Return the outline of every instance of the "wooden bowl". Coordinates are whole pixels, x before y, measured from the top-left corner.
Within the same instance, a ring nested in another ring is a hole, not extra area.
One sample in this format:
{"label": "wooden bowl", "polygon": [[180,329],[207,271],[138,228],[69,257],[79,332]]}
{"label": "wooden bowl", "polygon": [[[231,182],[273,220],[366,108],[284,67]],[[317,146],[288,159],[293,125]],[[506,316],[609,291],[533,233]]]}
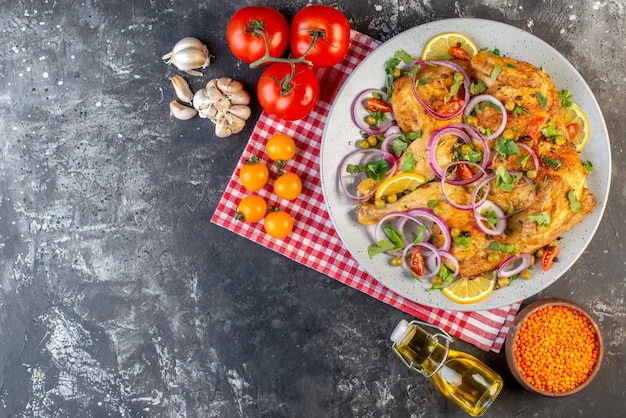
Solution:
{"label": "wooden bowl", "polygon": [[[581,391],[591,383],[597,374],[600,368],[604,354],[604,340],[597,320],[591,316],[589,312],[579,305],[563,299],[551,298],[533,302],[520,311],[514,320],[508,332],[505,344],[506,360],[509,368],[515,379],[528,391],[548,397],[562,397],[571,395]],[[523,375],[515,359],[515,346],[518,332],[529,316],[541,310],[551,306],[561,306],[572,309],[580,313],[589,320],[595,331],[598,344],[597,360],[590,373],[586,379],[575,387],[566,391],[558,392],[559,391],[552,392],[541,389],[530,383]]]}

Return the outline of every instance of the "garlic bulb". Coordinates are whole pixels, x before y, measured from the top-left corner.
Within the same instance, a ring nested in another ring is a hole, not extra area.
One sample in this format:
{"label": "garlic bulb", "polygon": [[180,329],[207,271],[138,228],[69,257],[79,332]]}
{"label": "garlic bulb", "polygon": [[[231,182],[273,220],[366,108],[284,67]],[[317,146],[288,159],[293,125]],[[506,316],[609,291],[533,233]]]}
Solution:
{"label": "garlic bulb", "polygon": [[208,82],[205,88],[197,91],[194,95],[192,102],[200,117],[209,119],[215,123],[215,132],[218,137],[226,137],[243,130],[246,120],[251,116],[251,111],[248,105],[250,101],[250,96],[244,89],[243,85],[239,82],[226,77],[218,79],[213,79]]}
{"label": "garlic bulb", "polygon": [[204,69],[210,64],[210,57],[208,49],[201,41],[193,37],[186,37],[177,42],[171,51],[164,55],[162,58],[167,64],[173,64],[179,69],[186,72],[191,75],[200,76],[203,74],[195,69],[199,68]]}
{"label": "garlic bulb", "polygon": [[180,120],[187,120],[191,119],[197,115],[198,111],[191,107],[186,106],[176,101],[171,101],[169,107],[170,105],[170,111],[171,115]]}

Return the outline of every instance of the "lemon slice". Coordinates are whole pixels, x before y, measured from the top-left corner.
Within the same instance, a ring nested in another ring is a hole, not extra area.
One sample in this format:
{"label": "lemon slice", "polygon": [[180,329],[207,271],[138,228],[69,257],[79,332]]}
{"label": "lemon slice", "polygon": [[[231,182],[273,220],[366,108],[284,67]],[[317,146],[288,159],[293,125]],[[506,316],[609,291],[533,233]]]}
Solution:
{"label": "lemon slice", "polygon": [[462,34],[454,32],[447,32],[436,36],[429,40],[424,49],[422,55],[422,60],[429,60],[440,59],[449,57],[448,52],[449,48],[453,46],[459,46],[469,53],[470,58],[478,53],[478,49],[474,43],[469,38]]}
{"label": "lemon slice", "polygon": [[493,292],[496,280],[496,276],[495,273],[490,276],[479,276],[471,279],[463,277],[456,280],[446,287],[442,291],[446,296],[455,302],[462,304],[467,304],[476,303],[484,299]]}
{"label": "lemon slice", "polygon": [[566,126],[572,123],[577,123],[580,128],[575,136],[570,139],[576,147],[576,151],[580,153],[585,146],[589,139],[590,133],[590,127],[588,119],[586,115],[578,105],[573,102],[570,107],[562,108],[561,112]]}
{"label": "lemon slice", "polygon": [[385,196],[402,193],[405,191],[412,191],[426,182],[426,178],[422,175],[415,173],[407,172],[394,175],[381,183],[377,189],[375,195],[375,199],[379,199]]}

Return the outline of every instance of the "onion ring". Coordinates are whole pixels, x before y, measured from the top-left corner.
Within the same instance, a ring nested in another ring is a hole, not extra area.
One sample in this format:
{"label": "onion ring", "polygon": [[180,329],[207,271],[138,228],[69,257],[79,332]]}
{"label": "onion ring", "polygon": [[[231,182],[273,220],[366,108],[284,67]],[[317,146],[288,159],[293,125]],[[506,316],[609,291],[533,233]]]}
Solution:
{"label": "onion ring", "polygon": [[487,94],[483,94],[473,97],[468,103],[464,110],[464,117],[467,118],[470,114],[475,106],[480,103],[485,102],[489,102],[495,105],[501,109],[502,120],[498,129],[486,138],[489,142],[490,141],[500,136],[504,130],[506,126],[507,120],[507,111],[505,107],[500,100],[491,95]]}
{"label": "onion ring", "polygon": [[[507,278],[518,274],[525,270],[530,266],[531,262],[531,258],[530,254],[526,253],[522,253],[519,255],[513,255],[500,264],[497,271],[497,276],[503,278]],[[511,268],[512,265],[519,261],[520,263],[515,267]]]}
{"label": "onion ring", "polygon": [[392,126],[394,121],[393,112],[389,113],[384,120],[377,127],[373,127],[365,122],[364,117],[362,117],[363,110],[365,107],[363,103],[366,98],[373,97],[372,94],[377,93],[385,97],[385,92],[379,89],[366,89],[359,94],[354,100],[351,107],[351,111],[353,122],[363,131],[372,135],[376,135],[385,132],[388,128]]}

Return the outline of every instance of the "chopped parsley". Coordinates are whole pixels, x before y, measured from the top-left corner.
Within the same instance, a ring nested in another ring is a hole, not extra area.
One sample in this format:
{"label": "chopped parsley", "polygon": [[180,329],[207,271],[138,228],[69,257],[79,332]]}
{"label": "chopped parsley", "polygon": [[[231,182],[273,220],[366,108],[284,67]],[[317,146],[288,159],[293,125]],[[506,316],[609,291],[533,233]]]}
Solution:
{"label": "chopped parsley", "polygon": [[586,161],[582,163],[583,167],[584,170],[586,174],[590,174],[593,170],[593,165],[591,161]]}
{"label": "chopped parsley", "polygon": [[542,162],[547,166],[557,169],[562,165],[561,161],[557,159],[552,159],[544,155],[542,157]]}
{"label": "chopped parsley", "polygon": [[572,103],[573,96],[571,94],[569,90],[562,90],[558,93],[558,97],[560,102],[561,107],[564,108],[571,107]]}
{"label": "chopped parsley", "polygon": [[534,221],[540,226],[548,226],[551,220],[550,214],[546,211],[536,214],[529,215],[528,218],[529,220]]}
{"label": "chopped parsley", "polygon": [[490,77],[491,80],[494,81],[496,80],[502,69],[500,65],[499,64],[495,64],[492,70]]}
{"label": "chopped parsley", "polygon": [[463,246],[469,248],[471,247],[471,237],[469,236],[462,236],[462,235],[453,238],[453,244],[456,246]]}
{"label": "chopped parsley", "polygon": [[414,158],[412,153],[409,152],[404,154],[401,161],[402,171],[405,172],[413,172],[414,169],[416,165]]}
{"label": "chopped parsley", "polygon": [[377,255],[393,249],[395,248],[394,244],[390,241],[386,240],[381,240],[376,244],[372,244],[368,246],[368,255],[370,259]]}
{"label": "chopped parsley", "polygon": [[504,158],[508,158],[510,156],[520,154],[520,150],[516,143],[512,140],[508,140],[503,138],[499,138],[496,142],[495,149],[498,153],[498,154]]}
{"label": "chopped parsley", "polygon": [[421,137],[421,131],[417,131],[404,133],[398,136],[393,140],[391,149],[394,156],[399,157],[407,149],[411,142],[420,137]]}
{"label": "chopped parsley", "polygon": [[462,85],[464,81],[462,76],[460,73],[456,72],[454,74],[454,83],[451,87],[449,92],[448,99],[452,99],[456,97],[461,85]]}
{"label": "chopped parsley", "polygon": [[570,210],[574,213],[576,213],[580,211],[582,207],[576,195],[575,190],[570,190],[567,195],[568,198],[570,202]]}
{"label": "chopped parsley", "polygon": [[366,172],[369,177],[377,181],[381,180],[390,168],[389,163],[383,158],[371,161],[366,164],[349,164],[346,169],[348,173],[352,174],[356,174]]}
{"label": "chopped parsley", "polygon": [[489,246],[489,248],[495,251],[512,253],[519,254],[520,250],[513,244],[505,244],[499,243],[495,241],[492,241]]}
{"label": "chopped parsley", "polygon": [[514,189],[516,182],[522,178],[522,173],[519,173],[513,178],[504,166],[498,166],[495,173],[496,175],[495,187],[504,191],[510,191]]}
{"label": "chopped parsley", "polygon": [[547,126],[542,129],[541,131],[543,136],[547,138],[552,138],[563,135],[563,133],[557,129],[555,128],[555,124],[554,120],[550,120],[550,121]]}
{"label": "chopped parsley", "polygon": [[470,94],[474,96],[482,93],[487,90],[487,88],[485,84],[482,80],[476,80],[471,82],[470,87]]}
{"label": "chopped parsley", "polygon": [[546,110],[547,106],[547,99],[543,96],[541,92],[538,91],[534,93],[536,97],[539,101],[540,105],[543,110]]}
{"label": "chopped parsley", "polygon": [[512,113],[513,116],[516,117],[521,114],[528,114],[529,111],[525,108],[516,104],[511,113]]}

